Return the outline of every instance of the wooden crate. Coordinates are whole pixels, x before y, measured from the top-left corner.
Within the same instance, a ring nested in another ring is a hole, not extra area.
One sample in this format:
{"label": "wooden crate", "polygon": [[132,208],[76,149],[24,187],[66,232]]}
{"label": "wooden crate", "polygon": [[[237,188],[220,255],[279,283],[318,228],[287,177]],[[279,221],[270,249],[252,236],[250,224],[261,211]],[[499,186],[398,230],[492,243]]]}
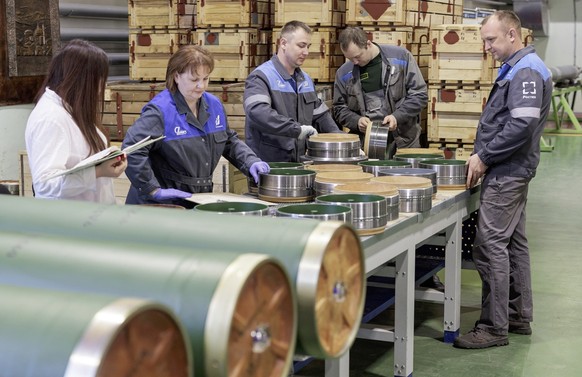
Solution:
{"label": "wooden crate", "polygon": [[435,25],[446,23],[456,23],[462,21],[463,11],[463,0],[389,0],[385,2],[375,1],[347,0],[346,11],[346,24],[351,25],[362,25],[373,26],[377,25],[429,27]]}
{"label": "wooden crate", "polygon": [[485,52],[484,45],[480,35],[480,29],[478,25],[446,24],[430,28],[430,36],[432,43],[432,55],[429,67],[429,83],[438,84],[444,82],[478,83],[485,84],[492,84],[496,76],[495,63],[491,55]]}
{"label": "wooden crate", "polygon": [[424,27],[430,27],[442,24],[452,24],[461,23],[463,18],[463,0],[431,0],[427,1],[423,0],[406,0],[406,13],[405,22],[407,26]]}
{"label": "wooden crate", "polygon": [[381,24],[388,25],[396,25],[403,26],[405,23],[406,0],[390,0],[382,2],[378,1],[374,2],[357,0],[347,0],[346,7],[346,25],[377,25]]}
{"label": "wooden crate", "polygon": [[[339,32],[337,28],[329,28],[324,27],[313,29],[311,39],[311,45],[309,49],[309,54],[307,58],[304,62],[301,68],[306,71],[315,82],[329,83],[335,81],[335,74],[338,68],[346,61],[337,41],[338,34]],[[276,53],[279,40],[276,40],[273,44],[273,51]]]}
{"label": "wooden crate", "polygon": [[190,30],[185,30],[152,29],[150,30],[142,30],[136,33],[133,32],[129,34],[129,75],[132,80],[159,81],[165,82],[167,63],[172,54],[178,50],[179,46],[193,43],[194,33]]}
{"label": "wooden crate", "polygon": [[260,64],[270,59],[271,55],[271,50],[272,32],[253,29],[198,29],[196,32],[197,43],[207,48],[214,55],[215,65],[212,75],[212,80],[229,81],[244,81],[249,74]]}
{"label": "wooden crate", "polygon": [[450,85],[446,85],[441,87],[429,86],[428,92],[429,98],[427,128],[428,130],[427,137],[430,142],[454,142],[473,143],[479,119],[484,108],[492,86],[467,86],[457,87]]}
{"label": "wooden crate", "polygon": [[422,27],[368,27],[361,28],[368,33],[370,40],[379,44],[386,44],[404,47],[410,51],[415,59],[425,80],[428,81],[428,73],[431,56],[431,46],[429,38],[429,29]]}
{"label": "wooden crate", "polygon": [[160,28],[175,29],[194,29],[197,27],[196,14],[196,0],[128,0],[129,22],[129,29],[156,29]]}
{"label": "wooden crate", "polygon": [[198,15],[198,26],[207,28],[214,27],[256,28],[265,29],[272,28],[274,11],[273,9],[272,0],[200,0],[197,7]]}
{"label": "wooden crate", "polygon": [[343,27],[345,24],[346,4],[346,0],[332,0],[328,1],[312,0],[273,0],[275,7],[275,11],[274,15],[276,27],[281,27],[286,23],[293,20],[299,20],[313,27]]}

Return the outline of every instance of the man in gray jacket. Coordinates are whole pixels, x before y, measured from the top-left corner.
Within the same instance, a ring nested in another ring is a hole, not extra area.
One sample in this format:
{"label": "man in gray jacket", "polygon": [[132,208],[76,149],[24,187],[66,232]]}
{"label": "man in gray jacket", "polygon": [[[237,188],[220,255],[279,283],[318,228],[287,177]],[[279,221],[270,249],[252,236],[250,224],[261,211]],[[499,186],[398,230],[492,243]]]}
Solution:
{"label": "man in gray jacket", "polygon": [[[419,123],[421,110],[427,105],[428,98],[426,84],[415,60],[411,53],[402,47],[376,44],[370,41],[366,33],[360,28],[348,27],[339,34],[339,46],[348,61],[337,70],[334,86],[333,117],[340,126],[349,128],[350,132],[358,134],[362,137],[373,121],[381,121],[392,133],[398,148],[420,147],[419,137],[421,132]],[[395,151],[389,151],[392,156]]]}
{"label": "man in gray jacket", "polygon": [[454,345],[460,348],[482,348],[508,345],[508,332],[525,335],[532,334],[533,309],[530,260],[525,227],[526,220],[525,211],[529,182],[535,175],[540,158],[540,140],[549,111],[553,87],[549,71],[532,46],[524,47],[521,37],[521,23],[516,14],[510,11],[498,11],[482,20],[481,34],[486,50],[498,61],[503,63],[500,69],[479,122],[473,154],[468,160],[467,187],[473,187],[482,177],[479,215],[473,253],[473,260],[482,280],[482,306],[480,319],[470,332],[456,339]]}
{"label": "man in gray jacket", "polygon": [[311,29],[305,23],[298,21],[289,21],[281,30],[277,54],[254,70],[245,81],[244,108],[246,114],[245,127],[246,144],[265,162],[297,162],[305,152],[305,144],[307,137],[318,133],[328,133],[341,132],[331,116],[329,109],[317,95],[313,81],[300,67],[308,56],[308,50],[311,43]]}

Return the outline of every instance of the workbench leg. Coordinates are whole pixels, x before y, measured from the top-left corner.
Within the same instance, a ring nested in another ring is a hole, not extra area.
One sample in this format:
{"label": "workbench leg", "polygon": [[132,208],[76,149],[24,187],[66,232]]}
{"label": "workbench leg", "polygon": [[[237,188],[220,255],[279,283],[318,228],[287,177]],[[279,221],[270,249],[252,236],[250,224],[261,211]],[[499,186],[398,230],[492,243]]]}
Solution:
{"label": "workbench leg", "polygon": [[415,245],[410,245],[407,251],[395,258],[396,269],[395,284],[395,306],[394,347],[394,376],[403,376],[407,377],[412,375],[413,367],[414,322],[414,304],[415,292],[414,288],[415,276]]}
{"label": "workbench leg", "polygon": [[338,358],[332,359],[325,359],[325,377],[349,377],[349,349],[345,354]]}
{"label": "workbench leg", "polygon": [[446,230],[446,236],[447,240],[445,248],[445,282],[444,305],[444,343],[452,343],[459,335],[460,324],[461,286],[462,247],[462,229],[463,221],[462,216],[458,215],[455,224]]}

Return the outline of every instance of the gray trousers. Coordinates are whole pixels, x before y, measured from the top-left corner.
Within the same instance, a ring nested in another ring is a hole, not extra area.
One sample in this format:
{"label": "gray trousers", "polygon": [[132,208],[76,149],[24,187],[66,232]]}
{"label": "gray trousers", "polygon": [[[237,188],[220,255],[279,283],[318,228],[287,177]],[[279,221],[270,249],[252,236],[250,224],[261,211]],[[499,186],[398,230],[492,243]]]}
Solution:
{"label": "gray trousers", "polygon": [[480,205],[476,236],[474,242],[473,259],[482,281],[482,310],[478,326],[493,334],[504,335],[508,333],[508,321],[531,322],[533,318],[533,307],[529,250],[525,230],[526,217],[525,212],[529,182],[528,178],[486,175],[481,186]]}

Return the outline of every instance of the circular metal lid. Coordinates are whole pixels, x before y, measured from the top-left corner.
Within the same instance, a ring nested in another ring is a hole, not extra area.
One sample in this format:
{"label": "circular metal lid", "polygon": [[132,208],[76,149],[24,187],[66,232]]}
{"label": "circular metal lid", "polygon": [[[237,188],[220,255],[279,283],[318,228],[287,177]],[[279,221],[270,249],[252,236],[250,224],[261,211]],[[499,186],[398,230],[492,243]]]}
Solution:
{"label": "circular metal lid", "polygon": [[289,205],[281,207],[277,209],[277,213],[283,215],[291,216],[296,215],[303,217],[316,218],[320,216],[335,215],[343,215],[351,212],[351,208],[345,206],[321,204],[311,203],[312,204],[296,205]]}
{"label": "circular metal lid", "polygon": [[198,211],[202,211],[213,212],[219,214],[227,214],[250,215],[262,215],[267,214],[268,210],[268,206],[264,204],[257,203],[241,202],[220,202],[216,203],[199,204],[193,208]]}
{"label": "circular metal lid", "polygon": [[464,166],[467,162],[462,160],[444,159],[431,159],[429,160],[425,160],[420,163],[420,165],[427,165],[452,166]]}
{"label": "circular metal lid", "polygon": [[319,134],[308,137],[308,141],[321,142],[327,142],[350,141],[359,141],[359,136],[355,134],[341,133],[326,133],[322,134]]}
{"label": "circular metal lid", "polygon": [[371,161],[367,161],[359,162],[358,165],[368,166],[381,167],[411,167],[410,163],[405,161],[387,160],[375,160]]}
{"label": "circular metal lid", "polygon": [[270,170],[268,173],[259,173],[262,175],[277,176],[275,175],[286,176],[308,176],[312,175],[315,176],[316,172],[312,170],[300,169],[291,169],[275,168]]}
{"label": "circular metal lid", "polygon": [[394,159],[398,160],[409,159],[444,159],[444,156],[441,154],[434,154],[412,153],[401,153],[403,154],[399,154],[395,155]]}
{"label": "circular metal lid", "polygon": [[385,200],[385,197],[380,195],[361,193],[353,193],[349,194],[331,194],[318,196],[315,200],[319,202],[338,203],[352,203],[375,202]]}

